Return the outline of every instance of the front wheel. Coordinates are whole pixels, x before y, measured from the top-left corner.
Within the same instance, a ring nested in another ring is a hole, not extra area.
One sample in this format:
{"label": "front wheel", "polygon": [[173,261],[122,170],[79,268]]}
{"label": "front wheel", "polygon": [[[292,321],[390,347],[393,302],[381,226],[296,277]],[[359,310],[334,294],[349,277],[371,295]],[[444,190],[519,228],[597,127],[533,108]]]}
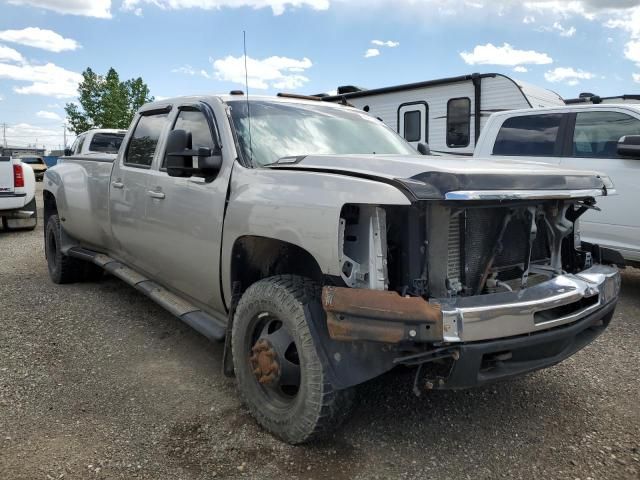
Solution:
{"label": "front wheel", "polygon": [[312,318],[321,308],[309,308],[315,302],[319,302],[319,287],[311,280],[289,275],[268,278],[255,283],[245,292],[237,306],[232,331],[232,348],[234,367],[239,391],[244,402],[260,424],[284,441],[294,444],[303,443],[334,429],[351,413],[354,396],[354,389],[336,390],[329,382],[309,329],[309,322],[324,320]]}

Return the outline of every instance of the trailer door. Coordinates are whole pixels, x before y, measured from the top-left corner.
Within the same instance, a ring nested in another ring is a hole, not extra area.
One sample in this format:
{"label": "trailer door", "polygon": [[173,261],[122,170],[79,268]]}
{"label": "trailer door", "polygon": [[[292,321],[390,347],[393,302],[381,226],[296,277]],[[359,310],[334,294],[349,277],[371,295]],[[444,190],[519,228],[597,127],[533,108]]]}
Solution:
{"label": "trailer door", "polygon": [[398,133],[406,139],[412,146],[417,147],[418,143],[428,143],[428,105],[424,102],[413,102],[400,105],[398,112]]}

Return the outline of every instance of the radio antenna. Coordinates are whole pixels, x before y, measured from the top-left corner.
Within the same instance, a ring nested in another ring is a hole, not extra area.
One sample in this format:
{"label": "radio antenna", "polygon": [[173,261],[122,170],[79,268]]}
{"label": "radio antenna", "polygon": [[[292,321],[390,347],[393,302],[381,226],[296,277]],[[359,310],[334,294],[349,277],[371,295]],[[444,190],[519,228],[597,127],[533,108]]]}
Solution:
{"label": "radio antenna", "polygon": [[247,112],[248,128],[249,140],[250,162],[252,162],[253,153],[252,148],[251,120],[250,108],[249,97],[248,74],[247,64],[246,37],[246,31],[243,30],[243,44],[244,56],[245,78],[246,100]]}

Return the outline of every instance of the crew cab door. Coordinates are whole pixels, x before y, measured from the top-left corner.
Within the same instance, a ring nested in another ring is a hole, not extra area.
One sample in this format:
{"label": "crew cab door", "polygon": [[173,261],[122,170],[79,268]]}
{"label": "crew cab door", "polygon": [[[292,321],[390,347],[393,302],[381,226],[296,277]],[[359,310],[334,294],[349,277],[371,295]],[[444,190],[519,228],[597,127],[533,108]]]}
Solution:
{"label": "crew cab door", "polygon": [[398,112],[398,133],[415,148],[417,148],[418,143],[428,143],[428,107],[426,102],[412,102],[400,105]]}
{"label": "crew cab door", "polygon": [[569,131],[566,154],[562,159],[561,164],[566,167],[600,171],[612,178],[618,195],[598,199],[598,206],[602,212],[590,211],[581,218],[581,232],[585,239],[621,250],[626,257],[640,259],[640,215],[638,211],[640,204],[640,158],[621,157],[617,152],[617,145],[620,138],[626,135],[640,135],[640,116],[635,116],[625,110],[602,109],[578,112],[572,115],[572,127]]}
{"label": "crew cab door", "polygon": [[152,163],[158,155],[159,142],[168,127],[169,113],[168,109],[145,111],[139,116],[131,134],[129,135],[124,152],[114,163],[109,190],[109,208],[114,246],[114,254],[128,264],[148,273],[155,263],[154,256],[149,250],[148,245],[153,241],[152,234],[146,221],[146,210]]}
{"label": "crew cab door", "polygon": [[[214,178],[205,179],[200,177],[181,178],[168,176],[166,169],[165,150],[157,160],[146,188],[146,234],[145,247],[152,261],[149,272],[158,282],[206,307],[222,312],[224,311],[220,288],[220,252],[226,195],[231,167],[233,159],[228,157],[230,149],[223,147],[223,167]],[[208,105],[203,103],[191,103],[178,106],[171,119],[171,129],[187,130],[192,136],[192,148],[205,147],[214,149],[216,143],[220,144],[214,113]]]}

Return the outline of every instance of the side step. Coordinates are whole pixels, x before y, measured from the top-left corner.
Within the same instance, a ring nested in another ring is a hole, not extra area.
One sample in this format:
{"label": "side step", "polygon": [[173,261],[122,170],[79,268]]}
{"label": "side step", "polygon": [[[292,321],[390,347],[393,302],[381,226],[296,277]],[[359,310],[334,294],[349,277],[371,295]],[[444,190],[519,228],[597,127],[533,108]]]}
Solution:
{"label": "side step", "polygon": [[212,340],[221,340],[225,338],[227,324],[206,313],[149,279],[141,275],[134,270],[106,255],[78,247],[74,247],[68,250],[68,255],[83,260],[92,262],[113,275],[119,278],[143,293],[162,307],[206,337]]}

